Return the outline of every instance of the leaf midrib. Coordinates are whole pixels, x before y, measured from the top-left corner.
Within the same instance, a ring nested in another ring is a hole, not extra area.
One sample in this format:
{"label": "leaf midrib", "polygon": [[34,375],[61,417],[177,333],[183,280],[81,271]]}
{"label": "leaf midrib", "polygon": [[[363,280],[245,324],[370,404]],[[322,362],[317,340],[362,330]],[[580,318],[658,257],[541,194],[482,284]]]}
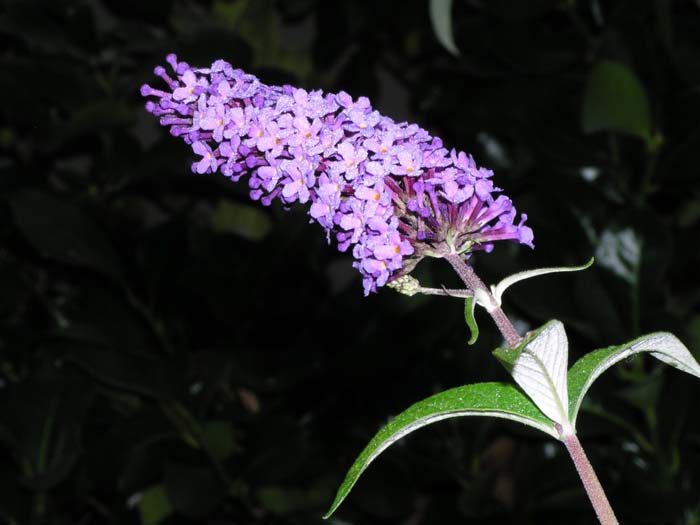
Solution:
{"label": "leaf midrib", "polygon": [[[556,422],[561,424],[568,423],[568,412],[564,411],[563,403],[555,384],[544,363],[534,352],[525,347],[522,352],[533,357],[543,371],[546,380],[551,391],[554,395],[555,403],[562,421]],[[537,405],[535,399],[531,400]]]}

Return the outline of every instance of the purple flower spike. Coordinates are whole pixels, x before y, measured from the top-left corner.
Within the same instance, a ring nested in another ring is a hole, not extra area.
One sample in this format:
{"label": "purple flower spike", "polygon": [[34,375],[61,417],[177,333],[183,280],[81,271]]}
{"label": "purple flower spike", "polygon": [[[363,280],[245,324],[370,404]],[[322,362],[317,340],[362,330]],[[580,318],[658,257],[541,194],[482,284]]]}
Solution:
{"label": "purple flower spike", "polygon": [[365,96],[354,100],[348,93],[328,94],[285,86],[269,86],[220,59],[207,68],[193,68],[172,54],[165,57],[174,74],[170,77],[161,65],[153,71],[168,87],[162,90],[143,85],[140,94],[149,98],[145,109],[159,118],[160,123],[187,143],[200,158],[192,164],[192,171],[201,174],[219,172],[235,181],[248,174],[251,198],[269,206],[274,199],[286,204],[308,203],[311,220],[320,224],[343,252],[352,248],[356,268],[362,273],[365,295],[390,281],[409,273],[424,256],[441,257],[455,253],[467,257],[476,250],[490,252],[496,240],[511,240],[533,247],[533,232],[525,223],[525,213],[516,224],[516,211],[509,197],[493,194],[501,191],[491,183],[492,171],[478,167],[470,155],[445,149],[441,140],[414,124],[398,123],[374,110]]}

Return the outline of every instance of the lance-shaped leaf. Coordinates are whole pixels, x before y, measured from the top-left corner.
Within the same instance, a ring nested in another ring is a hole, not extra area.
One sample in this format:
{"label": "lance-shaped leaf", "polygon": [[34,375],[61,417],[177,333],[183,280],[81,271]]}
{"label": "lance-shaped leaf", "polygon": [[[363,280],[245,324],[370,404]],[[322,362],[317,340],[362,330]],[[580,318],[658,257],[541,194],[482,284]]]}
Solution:
{"label": "lance-shaped leaf", "polygon": [[568,373],[569,395],[570,403],[569,412],[571,423],[575,425],[577,415],[584,396],[592,384],[602,373],[615,364],[637,353],[647,352],[667,364],[700,378],[700,365],[693,357],[687,348],[673,334],[662,332],[644,336],[627,343],[593,351],[580,359],[572,366]]}
{"label": "lance-shaped leaf", "polygon": [[588,134],[601,131],[613,131],[635,135],[651,143],[652,139],[652,122],[650,106],[648,97],[643,86],[633,71],[624,64],[610,61],[602,61],[594,67],[590,74],[587,85],[582,108],[582,123],[583,131]]}
{"label": "lance-shaped leaf", "polygon": [[430,0],[429,8],[430,18],[436,36],[440,43],[451,53],[456,56],[460,54],[459,50],[455,42],[452,27],[452,17],[451,15],[453,0]]}
{"label": "lance-shaped leaf", "polygon": [[422,427],[445,419],[466,416],[488,416],[512,420],[538,429],[554,437],[559,437],[553,425],[531,401],[514,385],[503,383],[480,383],[456,388],[437,394],[415,404],[397,416],[378,432],[354,462],[340,488],[332,505],[325,518],[330,517],[346,497],[361,475],[369,465],[373,461],[385,450],[402,437]]}
{"label": "lance-shaped leaf", "polygon": [[562,322],[556,320],[552,320],[538,330],[515,348],[500,348],[493,352],[510,373],[521,388],[525,391],[544,414],[556,423],[568,427],[568,402],[567,379],[568,341]]}
{"label": "lance-shaped leaf", "polygon": [[470,338],[468,341],[468,345],[472,345],[477,341],[479,334],[479,329],[475,317],[475,307],[476,303],[475,298],[476,297],[470,296],[465,299],[465,320],[467,325],[470,331]]}
{"label": "lance-shaped leaf", "polygon": [[593,264],[595,259],[592,257],[588,262],[580,266],[564,267],[548,267],[528,270],[511,275],[503,279],[496,285],[491,285],[491,291],[499,307],[502,303],[502,296],[506,289],[518,282],[535,277],[555,273],[575,272],[587,269]]}

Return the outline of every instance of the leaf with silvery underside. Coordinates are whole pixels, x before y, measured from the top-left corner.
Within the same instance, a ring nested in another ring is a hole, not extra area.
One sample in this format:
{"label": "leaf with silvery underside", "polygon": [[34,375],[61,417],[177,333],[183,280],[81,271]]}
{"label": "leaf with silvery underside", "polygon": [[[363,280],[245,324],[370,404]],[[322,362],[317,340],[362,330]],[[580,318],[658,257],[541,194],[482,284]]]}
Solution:
{"label": "leaf with silvery underside", "polygon": [[415,404],[394,418],[378,432],[354,462],[340,488],[332,505],[325,518],[330,517],[346,497],[366,468],[385,450],[399,439],[416,430],[432,423],[445,419],[466,416],[488,416],[512,420],[538,429],[554,437],[559,437],[553,425],[537,407],[514,385],[503,383],[481,383],[456,388],[437,394]]}
{"label": "leaf with silvery underside", "polygon": [[431,22],[436,36],[439,41],[452,55],[459,56],[460,52],[455,42],[453,32],[451,15],[453,0],[430,0],[429,9]]}
{"label": "leaf with silvery underside", "polygon": [[615,364],[638,353],[647,352],[667,364],[700,378],[700,366],[683,343],[672,334],[663,332],[659,332],[644,336],[627,343],[593,351],[580,359],[572,366],[568,373],[569,417],[573,426],[576,420],[583,398],[594,381],[604,372]]}
{"label": "leaf with silvery underside", "polygon": [[568,427],[568,401],[567,378],[568,343],[563,324],[557,320],[552,320],[539,329],[515,348],[500,348],[494,351],[494,355],[506,368],[517,383],[528,395],[543,413],[553,421]]}
{"label": "leaf with silvery underside", "polygon": [[476,305],[475,297],[471,296],[465,299],[465,320],[468,327],[470,331],[470,338],[468,341],[468,345],[472,345],[477,341],[479,334],[479,329],[475,317],[475,303]]}
{"label": "leaf with silvery underside", "polygon": [[594,263],[595,259],[592,257],[588,262],[580,266],[564,267],[550,267],[534,269],[516,273],[505,278],[496,285],[491,285],[491,293],[499,306],[502,302],[502,296],[506,289],[518,282],[535,277],[555,273],[575,272],[587,269]]}

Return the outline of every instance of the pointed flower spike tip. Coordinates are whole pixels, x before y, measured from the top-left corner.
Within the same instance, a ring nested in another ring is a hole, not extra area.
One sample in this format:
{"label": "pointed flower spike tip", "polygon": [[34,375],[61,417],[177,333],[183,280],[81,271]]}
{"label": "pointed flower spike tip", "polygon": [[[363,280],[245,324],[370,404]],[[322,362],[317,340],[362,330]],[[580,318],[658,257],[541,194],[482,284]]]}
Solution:
{"label": "pointed flower spike tip", "polygon": [[160,66],[153,70],[164,86],[160,90],[144,84],[140,93],[149,100],[145,109],[191,148],[197,158],[191,168],[196,174],[220,173],[235,182],[246,176],[251,198],[269,206],[274,200],[286,205],[307,204],[311,221],[319,224],[338,244],[340,251],[351,250],[355,268],[362,274],[365,294],[409,273],[423,256],[440,257],[457,254],[467,257],[476,250],[491,251],[495,241],[512,240],[532,247],[533,231],[525,224],[526,214],[518,220],[511,200],[492,184],[492,171],[478,167],[470,155],[443,147],[443,142],[415,124],[397,123],[372,108],[368,98],[306,90],[289,86],[271,86],[220,59],[205,68],[194,68],[171,53],[165,58],[173,73]]}

